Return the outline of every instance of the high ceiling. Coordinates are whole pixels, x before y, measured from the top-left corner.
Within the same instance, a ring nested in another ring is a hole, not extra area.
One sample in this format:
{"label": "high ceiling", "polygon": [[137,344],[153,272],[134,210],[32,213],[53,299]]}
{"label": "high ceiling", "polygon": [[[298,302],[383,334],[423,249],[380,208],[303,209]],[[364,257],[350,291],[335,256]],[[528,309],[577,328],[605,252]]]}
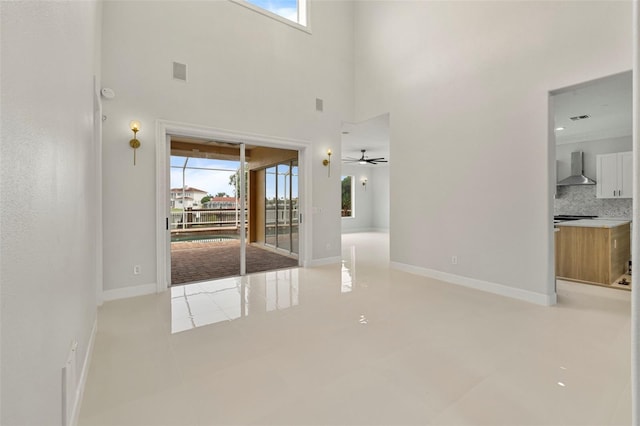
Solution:
{"label": "high ceiling", "polygon": [[[564,130],[555,130],[556,144],[562,144],[627,136],[632,135],[632,76],[630,71],[580,85],[553,95],[551,99],[553,103],[555,123],[553,128],[564,127]],[[573,121],[570,117],[579,117],[589,115],[589,118]]]}
{"label": "high ceiling", "polygon": [[387,113],[359,123],[344,122],[342,128],[342,157],[360,158],[362,154],[361,150],[365,149],[367,158],[383,157],[389,161],[390,149],[389,113]]}

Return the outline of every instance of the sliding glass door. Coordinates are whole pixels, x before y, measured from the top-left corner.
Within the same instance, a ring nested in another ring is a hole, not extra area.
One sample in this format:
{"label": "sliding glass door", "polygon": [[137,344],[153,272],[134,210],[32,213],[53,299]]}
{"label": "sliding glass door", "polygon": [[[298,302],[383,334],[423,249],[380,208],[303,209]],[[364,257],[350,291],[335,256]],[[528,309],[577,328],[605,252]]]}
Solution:
{"label": "sliding glass door", "polygon": [[299,201],[298,178],[298,164],[297,160],[291,161],[291,194],[290,198],[291,214],[290,228],[291,236],[291,252],[298,254],[299,252],[299,213],[298,209]]}
{"label": "sliding glass door", "polygon": [[277,213],[276,204],[277,200],[276,179],[276,167],[271,167],[266,169],[265,190],[265,206],[266,210],[265,215],[265,244],[275,247],[277,246],[277,234],[276,223]]}
{"label": "sliding glass door", "polygon": [[297,161],[287,161],[266,169],[265,190],[265,244],[283,250],[289,253],[297,254],[299,249],[298,240],[298,168]]}

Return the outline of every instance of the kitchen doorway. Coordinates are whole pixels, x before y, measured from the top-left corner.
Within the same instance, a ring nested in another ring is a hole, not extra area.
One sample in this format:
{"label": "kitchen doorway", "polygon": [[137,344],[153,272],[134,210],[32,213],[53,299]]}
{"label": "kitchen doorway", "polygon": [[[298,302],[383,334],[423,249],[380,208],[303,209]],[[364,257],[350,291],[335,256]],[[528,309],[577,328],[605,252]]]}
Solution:
{"label": "kitchen doorway", "polygon": [[632,75],[629,71],[550,92],[549,98],[550,116],[550,182],[552,186],[553,232],[550,247],[553,281],[556,286],[558,279],[631,291],[631,238],[630,223],[632,219],[633,151]]}

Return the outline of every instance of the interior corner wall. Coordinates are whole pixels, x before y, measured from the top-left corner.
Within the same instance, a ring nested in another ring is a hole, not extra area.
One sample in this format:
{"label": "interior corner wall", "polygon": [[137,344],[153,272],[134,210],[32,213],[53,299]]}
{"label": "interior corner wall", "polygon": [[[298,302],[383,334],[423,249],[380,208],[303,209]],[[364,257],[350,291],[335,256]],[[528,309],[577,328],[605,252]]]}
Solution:
{"label": "interior corner wall", "polygon": [[[552,189],[549,170],[550,155],[548,105],[549,91],[632,69],[632,1],[569,2],[561,1],[536,2],[467,1],[453,2],[402,2],[382,0],[355,2],[355,121],[389,111],[391,115],[391,159],[403,167],[391,167],[390,253],[392,262],[428,271],[477,280],[553,300],[555,295],[549,251],[552,246]],[[451,256],[457,256],[457,265],[451,264]]]}
{"label": "interior corner wall", "polygon": [[0,88],[1,93],[0,212],[1,327],[1,408],[0,423],[4,425],[49,425],[62,423],[62,371],[73,342],[77,341],[77,381],[81,375],[96,317],[97,213],[97,193],[96,159],[99,146],[94,139],[94,75],[98,76],[100,5],[97,1],[80,2],[0,2],[2,58]]}
{"label": "interior corner wall", "polygon": [[[354,217],[342,217],[342,232],[346,233],[380,231],[388,231],[389,227],[388,223],[389,213],[389,181],[388,166],[380,165],[373,166],[347,165],[342,164],[341,176],[354,176]],[[367,178],[367,186],[362,186],[362,180]]]}
{"label": "interior corner wall", "polygon": [[372,231],[373,227],[374,214],[373,209],[373,194],[362,185],[362,179],[366,178],[371,180],[371,173],[368,167],[353,165],[343,165],[341,171],[341,178],[345,176],[352,176],[353,182],[352,217],[341,217],[343,233]]}
{"label": "interior corner wall", "polygon": [[373,195],[373,211],[374,213],[372,227],[374,231],[383,232],[389,232],[390,194],[390,179],[389,170],[392,165],[382,165],[372,169],[372,180],[367,184],[368,189]]}
{"label": "interior corner wall", "polygon": [[[103,123],[104,215],[104,287],[106,291],[136,287],[147,288],[156,283],[156,247],[155,124],[158,119],[228,130],[311,142],[312,155],[310,193],[305,194],[312,204],[313,216],[305,219],[311,225],[311,260],[336,258],[340,250],[339,176],[329,176],[321,161],[330,147],[339,159],[342,120],[350,120],[353,114],[353,4],[348,1],[310,1],[311,35],[229,1],[127,1],[104,3],[102,72],[104,85],[113,89],[117,97],[102,104],[107,120]],[[127,123],[134,118],[142,122],[142,130],[137,134],[142,145],[137,151],[137,164],[133,166],[133,153],[128,144],[131,134]],[[187,82],[174,80],[171,74],[173,61],[187,64]],[[324,100],[324,111],[316,112],[316,97]],[[133,265],[141,265],[141,274],[133,275]]]}

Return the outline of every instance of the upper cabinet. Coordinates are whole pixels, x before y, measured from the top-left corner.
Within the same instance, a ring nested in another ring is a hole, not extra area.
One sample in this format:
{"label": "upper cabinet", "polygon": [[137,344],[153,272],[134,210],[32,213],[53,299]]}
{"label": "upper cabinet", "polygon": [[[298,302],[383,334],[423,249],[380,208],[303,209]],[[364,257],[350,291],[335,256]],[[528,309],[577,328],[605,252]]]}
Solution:
{"label": "upper cabinet", "polygon": [[632,162],[632,152],[621,152],[596,156],[596,163],[597,183],[596,194],[597,198],[632,198],[632,192],[633,173]]}

